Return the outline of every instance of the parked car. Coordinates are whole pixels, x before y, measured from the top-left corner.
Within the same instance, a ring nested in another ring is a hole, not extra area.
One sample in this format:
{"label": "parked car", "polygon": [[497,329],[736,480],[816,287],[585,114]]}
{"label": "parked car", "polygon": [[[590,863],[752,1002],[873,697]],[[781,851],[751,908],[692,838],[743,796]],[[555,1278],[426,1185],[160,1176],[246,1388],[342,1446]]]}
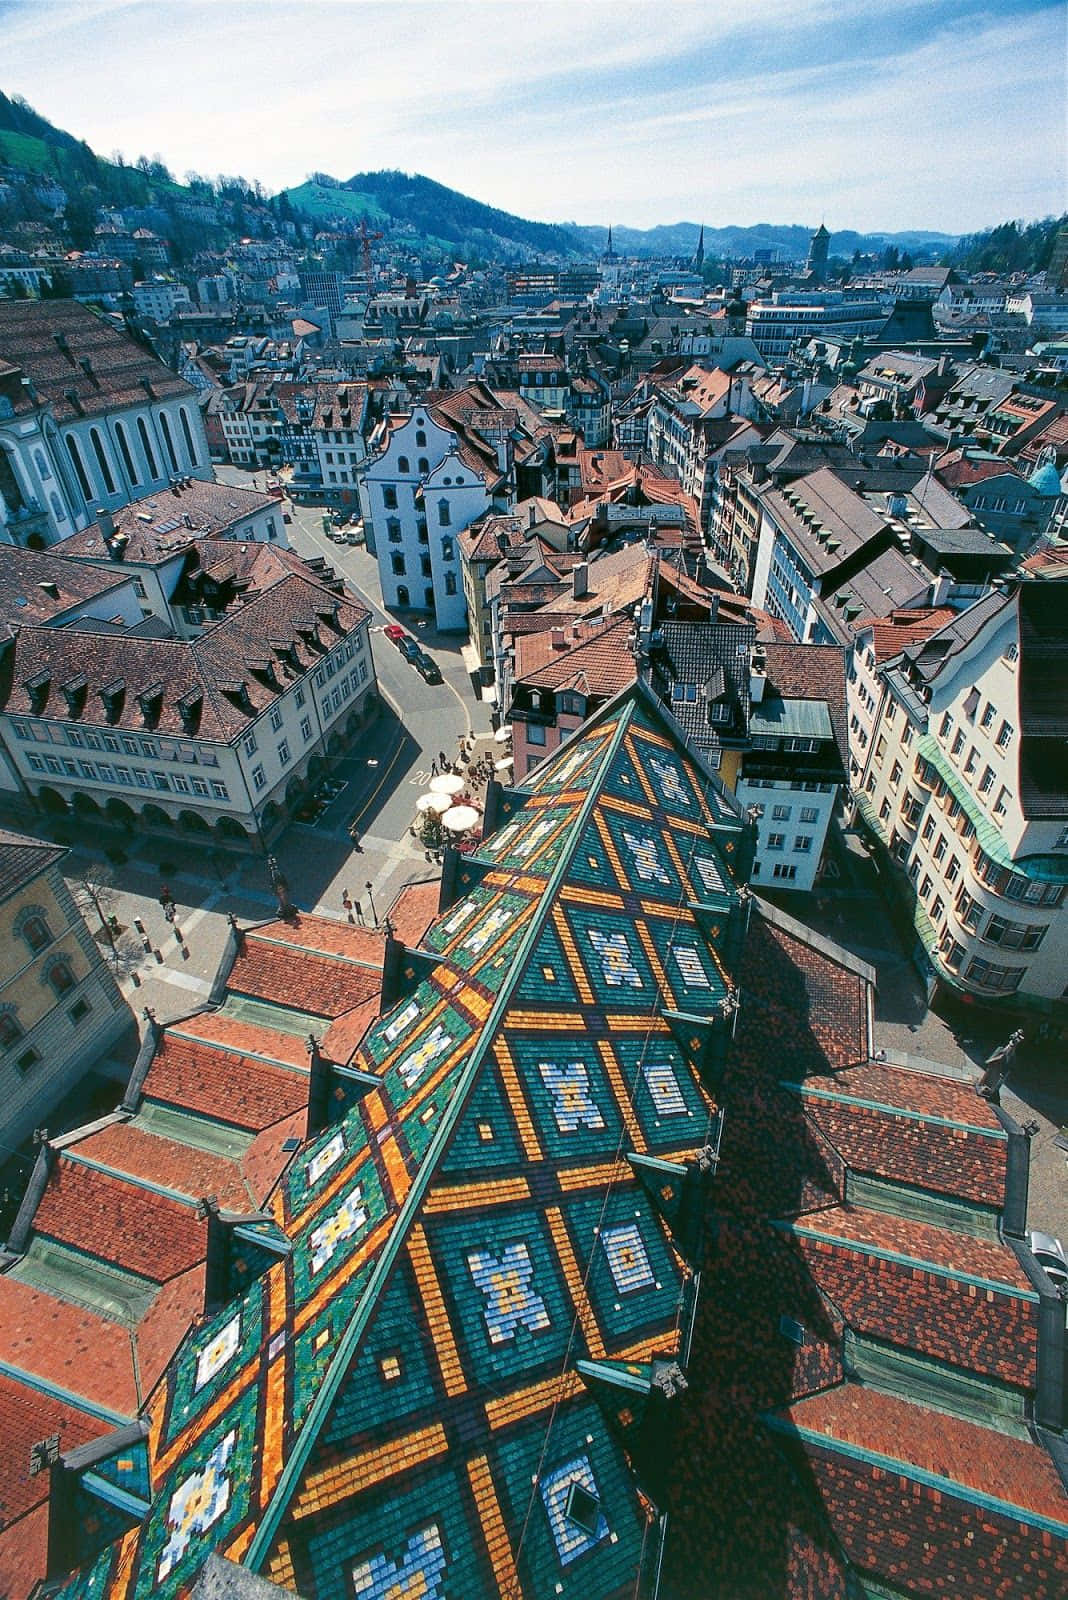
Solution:
{"label": "parked car", "polygon": [[439,684],[443,682],[441,673],[435,661],[424,651],[417,647],[417,653],[409,658],[428,684]]}
{"label": "parked car", "polygon": [[1037,1262],[1044,1270],[1055,1287],[1068,1283],[1068,1257],[1059,1238],[1037,1230],[1031,1230],[1029,1237],[1030,1249]]}
{"label": "parked car", "polygon": [[388,639],[400,648],[400,642],[407,637],[406,633],[403,627],[397,624],[388,624],[383,629],[384,637]]}

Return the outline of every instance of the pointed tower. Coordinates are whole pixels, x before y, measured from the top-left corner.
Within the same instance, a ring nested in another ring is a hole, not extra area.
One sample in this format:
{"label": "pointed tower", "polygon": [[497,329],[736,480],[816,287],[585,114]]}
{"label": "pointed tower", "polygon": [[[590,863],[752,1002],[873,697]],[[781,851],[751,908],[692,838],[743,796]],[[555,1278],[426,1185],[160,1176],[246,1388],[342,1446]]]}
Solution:
{"label": "pointed tower", "polygon": [[612,225],[610,224],[608,230],[606,248],[602,259],[608,262],[614,262],[617,258],[614,250],[613,243]]}
{"label": "pointed tower", "polygon": [[693,266],[695,271],[700,272],[703,268],[705,252],[704,249],[704,226],[702,222],[700,229],[699,239],[697,249],[693,261]]}
{"label": "pointed tower", "polygon": [[830,235],[822,222],[820,226],[811,237],[806,266],[806,273],[815,283],[822,283],[825,279],[827,270]]}

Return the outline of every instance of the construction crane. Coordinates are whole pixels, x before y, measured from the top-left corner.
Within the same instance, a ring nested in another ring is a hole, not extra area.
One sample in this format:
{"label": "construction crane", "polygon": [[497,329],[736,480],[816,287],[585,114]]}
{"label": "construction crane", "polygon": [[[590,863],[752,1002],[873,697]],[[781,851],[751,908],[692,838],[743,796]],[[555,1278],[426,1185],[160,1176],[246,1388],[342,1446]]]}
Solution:
{"label": "construction crane", "polygon": [[363,272],[365,278],[368,296],[373,292],[373,281],[372,241],[383,239],[384,235],[382,231],[372,231],[368,230],[365,216],[361,216],[359,233]]}

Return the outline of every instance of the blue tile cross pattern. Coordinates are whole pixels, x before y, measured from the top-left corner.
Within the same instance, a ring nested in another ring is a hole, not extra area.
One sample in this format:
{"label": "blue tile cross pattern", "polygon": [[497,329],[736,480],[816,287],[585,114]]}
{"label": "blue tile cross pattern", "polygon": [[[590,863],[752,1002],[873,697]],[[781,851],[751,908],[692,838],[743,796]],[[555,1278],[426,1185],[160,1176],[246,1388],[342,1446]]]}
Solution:
{"label": "blue tile cross pattern", "polygon": [[600,1236],[616,1288],[622,1294],[635,1292],[655,1285],[655,1278],[641,1233],[637,1225],[632,1223],[603,1229]]}
{"label": "blue tile cross pattern", "polygon": [[431,1523],[410,1536],[402,1558],[396,1563],[380,1551],[363,1560],[352,1569],[353,1589],[356,1600],[445,1600],[441,1582],[446,1566],[446,1557],[440,1532],[436,1524]]}
{"label": "blue tile cross pattern", "polygon": [[578,1060],[564,1064],[542,1062],[538,1064],[539,1073],[552,1096],[552,1109],[560,1132],[575,1132],[580,1125],[592,1129],[602,1129],[605,1125],[604,1117],[591,1095],[589,1073],[585,1065]]}
{"label": "blue tile cross pattern", "polygon": [[507,1245],[499,1258],[484,1250],[471,1251],[466,1258],[473,1279],[485,1296],[484,1315],[491,1343],[498,1344],[513,1338],[517,1327],[522,1326],[535,1333],[550,1326],[550,1319],[544,1300],[532,1287],[534,1268],[527,1246],[522,1241]]}

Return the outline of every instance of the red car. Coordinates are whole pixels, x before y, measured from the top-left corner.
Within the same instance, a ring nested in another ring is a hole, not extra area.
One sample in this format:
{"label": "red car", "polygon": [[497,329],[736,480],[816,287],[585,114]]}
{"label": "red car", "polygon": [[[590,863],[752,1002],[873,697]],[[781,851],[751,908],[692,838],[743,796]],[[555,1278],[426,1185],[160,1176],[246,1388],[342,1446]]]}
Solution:
{"label": "red car", "polygon": [[400,625],[394,624],[384,626],[383,630],[384,636],[399,646],[401,641],[406,637],[405,631]]}

